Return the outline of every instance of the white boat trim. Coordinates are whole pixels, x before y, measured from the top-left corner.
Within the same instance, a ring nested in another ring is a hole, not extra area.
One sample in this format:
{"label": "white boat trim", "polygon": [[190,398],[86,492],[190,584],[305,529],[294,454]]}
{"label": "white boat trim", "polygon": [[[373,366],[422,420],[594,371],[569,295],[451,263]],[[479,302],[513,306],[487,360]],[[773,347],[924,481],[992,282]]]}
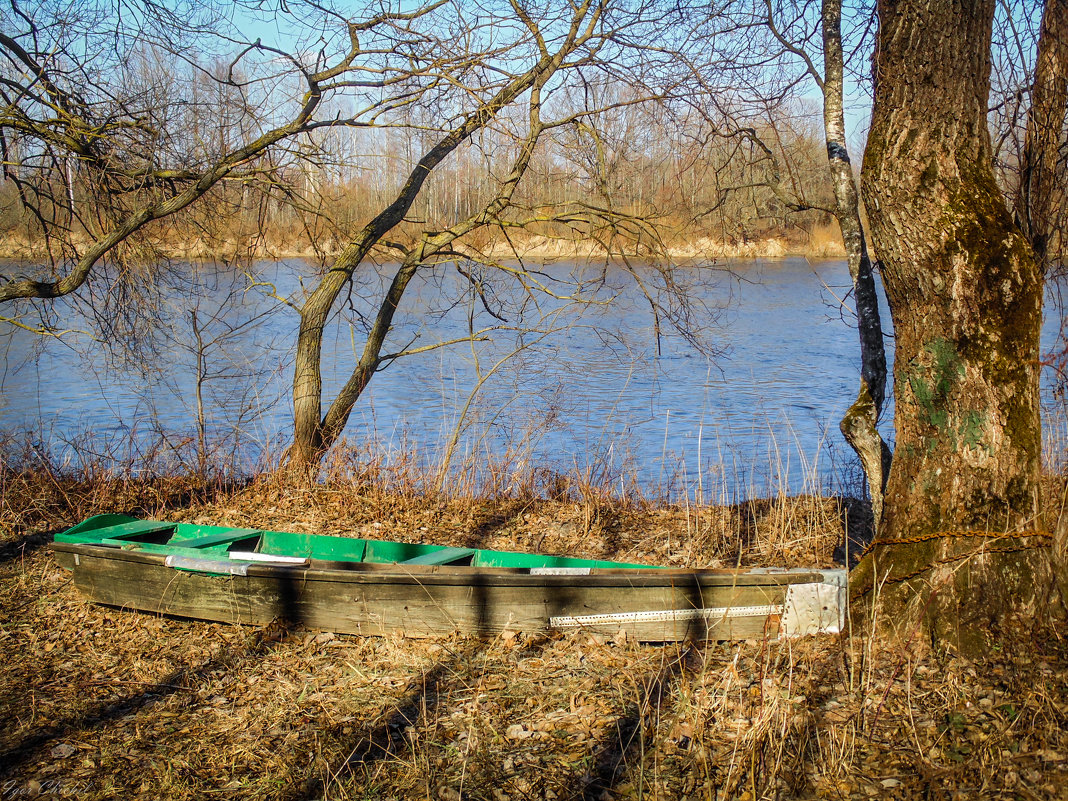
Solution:
{"label": "white boat trim", "polygon": [[640,622],[665,622],[669,621],[686,622],[703,619],[712,622],[729,618],[744,617],[766,617],[770,615],[782,615],[785,605],[771,605],[721,607],[684,610],[655,610],[639,612],[576,616],[559,616],[550,618],[550,625],[557,628],[617,625]]}

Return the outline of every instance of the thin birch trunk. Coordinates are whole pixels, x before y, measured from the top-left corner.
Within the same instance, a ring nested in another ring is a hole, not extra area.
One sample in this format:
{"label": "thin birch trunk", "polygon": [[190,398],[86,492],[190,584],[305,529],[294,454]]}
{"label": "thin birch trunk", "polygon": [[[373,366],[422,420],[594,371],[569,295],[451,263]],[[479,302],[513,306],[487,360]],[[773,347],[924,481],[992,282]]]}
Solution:
{"label": "thin birch trunk", "polygon": [[885,398],[887,366],[875,279],[861,222],[859,200],[846,143],[843,96],[843,58],[841,34],[841,0],[824,0],[822,10],[824,53],[823,102],[828,160],[834,192],[836,213],[843,237],[854,294],[861,353],[861,375],[858,396],[840,422],[841,431],[861,460],[871,496],[875,531],[881,522],[885,483],[890,464],[890,452],[877,429]]}

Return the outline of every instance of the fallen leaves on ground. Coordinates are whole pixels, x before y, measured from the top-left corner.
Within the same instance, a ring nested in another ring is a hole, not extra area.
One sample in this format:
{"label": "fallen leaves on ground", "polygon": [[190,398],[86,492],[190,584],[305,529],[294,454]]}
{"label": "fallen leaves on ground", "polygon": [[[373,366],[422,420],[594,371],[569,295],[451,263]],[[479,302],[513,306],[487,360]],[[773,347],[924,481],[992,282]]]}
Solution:
{"label": "fallen leaves on ground", "polygon": [[[78,594],[46,548],[8,548],[0,566],[0,785],[8,795],[93,798],[404,799],[527,799],[1058,798],[1068,784],[1068,649],[1062,640],[1025,641],[976,662],[882,636],[654,647],[586,635],[532,636],[510,632],[493,640],[453,637],[419,641],[395,637],[363,638],[281,628],[266,631],[165,618],[90,605]],[[721,513],[641,510],[584,538],[581,507],[506,505],[493,511],[449,506],[416,513],[415,504],[397,500],[393,514],[372,522],[354,501],[261,487],[217,503],[172,510],[177,516],[219,523],[353,533],[382,521],[380,536],[432,541],[479,536],[487,547],[515,547],[538,540],[545,548],[644,560],[664,547],[682,564],[701,553],[727,553],[708,527]],[[828,560],[832,539],[814,537],[798,545],[785,536],[747,551],[746,562],[777,554],[781,563]],[[7,547],[27,540],[25,520],[2,535]],[[816,501],[806,501],[810,513],[824,514]]]}

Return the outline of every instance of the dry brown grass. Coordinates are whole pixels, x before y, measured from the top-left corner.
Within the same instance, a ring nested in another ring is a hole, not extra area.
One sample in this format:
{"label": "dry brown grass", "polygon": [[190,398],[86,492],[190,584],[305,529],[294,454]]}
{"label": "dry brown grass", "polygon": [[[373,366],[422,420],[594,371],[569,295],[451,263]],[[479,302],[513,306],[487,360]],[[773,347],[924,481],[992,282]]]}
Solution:
{"label": "dry brown grass", "polygon": [[808,235],[808,241],[805,255],[814,258],[845,258],[846,253],[839,226],[836,221],[823,225],[814,225]]}
{"label": "dry brown grass", "polygon": [[24,466],[3,468],[0,510],[0,644],[5,662],[0,681],[0,795],[92,798],[511,799],[1059,798],[1068,784],[1068,649],[1062,639],[1038,639],[968,662],[915,641],[903,645],[875,636],[660,647],[576,635],[415,641],[399,637],[361,638],[269,627],[259,630],[163,618],[88,605],[45,547],[52,532],[97,511],[129,511],[150,516],[439,542],[464,542],[687,564],[826,564],[842,530],[837,501],[812,497],[763,501],[727,509],[690,506],[659,508],[570,491],[557,497],[434,498],[397,483],[386,488],[370,473],[309,488],[268,476],[243,486],[201,487],[195,480],[74,477]]}
{"label": "dry brown grass", "polygon": [[[278,232],[273,237],[253,233],[245,238],[200,236],[192,233],[184,237],[150,238],[145,244],[151,252],[168,258],[188,261],[250,259],[316,259],[322,256],[330,258],[339,254],[345,242],[326,237],[312,245],[300,233]],[[737,241],[727,241],[698,234],[680,236],[665,247],[662,256],[683,261],[702,260],[743,260],[798,256],[814,258],[844,258],[844,249],[836,227],[815,227],[808,235],[788,239],[784,235]],[[506,262],[516,259],[545,264],[589,259],[600,260],[606,256],[604,247],[588,239],[576,240],[519,233],[506,239],[499,236],[484,236],[471,241],[471,253]],[[22,262],[49,262],[53,256],[44,242],[13,235],[0,241],[0,259]],[[387,261],[397,254],[384,247],[377,255]],[[632,256],[651,255],[647,250],[626,254]],[[89,242],[83,238],[77,242],[84,247]],[[629,250],[625,245],[615,245],[624,250]]]}

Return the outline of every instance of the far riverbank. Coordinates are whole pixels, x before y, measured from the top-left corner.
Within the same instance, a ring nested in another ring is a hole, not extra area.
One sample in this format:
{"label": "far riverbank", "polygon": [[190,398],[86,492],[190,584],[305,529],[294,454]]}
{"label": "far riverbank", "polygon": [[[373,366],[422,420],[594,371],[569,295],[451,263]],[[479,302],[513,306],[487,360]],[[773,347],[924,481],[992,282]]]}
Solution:
{"label": "far riverbank", "polygon": [[[589,260],[632,258],[644,260],[658,258],[686,263],[798,257],[812,259],[844,258],[845,251],[837,230],[817,229],[810,233],[752,238],[742,235],[719,238],[708,236],[679,237],[653,248],[621,242],[607,248],[597,242],[525,236],[505,240],[498,238],[466,246],[460,249],[476,259],[507,261],[518,259],[543,264]],[[238,262],[242,260],[331,259],[340,253],[344,243],[328,238],[312,245],[305,237],[250,237],[246,239],[211,239],[194,235],[180,240],[151,241],[143,256],[192,261]],[[0,238],[0,260],[16,263],[49,263],[57,254],[50,252],[46,242],[34,241],[15,235]],[[383,247],[376,255],[382,261],[396,255]]]}

